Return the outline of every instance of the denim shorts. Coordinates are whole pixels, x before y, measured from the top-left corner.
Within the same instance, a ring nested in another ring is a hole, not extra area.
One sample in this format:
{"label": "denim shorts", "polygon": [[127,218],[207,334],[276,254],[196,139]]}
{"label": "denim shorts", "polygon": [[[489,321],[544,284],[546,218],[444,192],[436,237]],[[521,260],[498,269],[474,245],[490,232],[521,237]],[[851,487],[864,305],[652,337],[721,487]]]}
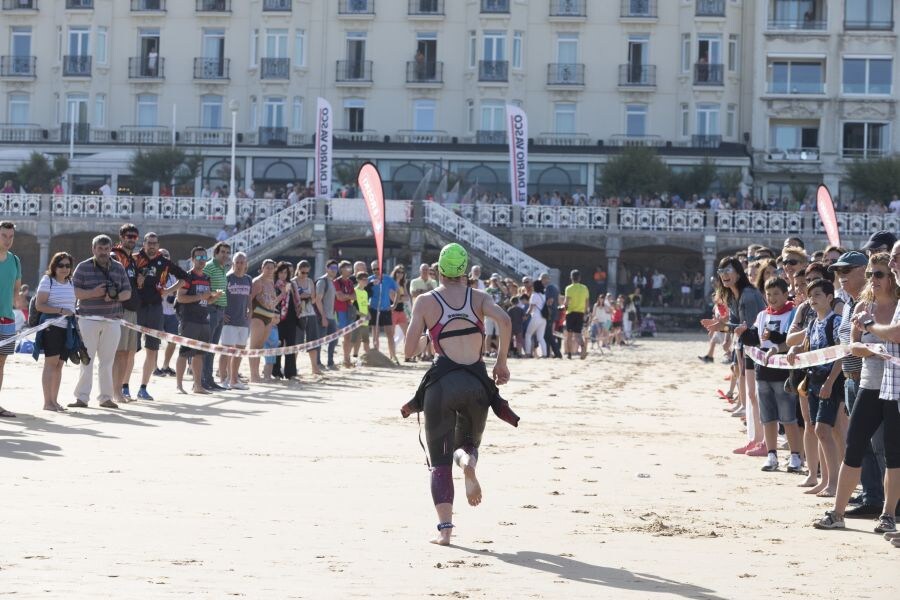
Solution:
{"label": "denim shorts", "polygon": [[824,400],[819,398],[820,385],[810,385],[808,392],[808,401],[810,413],[810,419],[815,423],[823,423],[833,427],[836,423],[838,411],[844,409],[844,400],[843,379],[839,378],[833,386],[831,396]]}
{"label": "denim shorts", "polygon": [[767,381],[757,380],[757,392],[759,403],[760,419],[763,424],[777,422],[784,424],[792,424],[797,422],[796,405],[795,397],[785,391],[783,381]]}

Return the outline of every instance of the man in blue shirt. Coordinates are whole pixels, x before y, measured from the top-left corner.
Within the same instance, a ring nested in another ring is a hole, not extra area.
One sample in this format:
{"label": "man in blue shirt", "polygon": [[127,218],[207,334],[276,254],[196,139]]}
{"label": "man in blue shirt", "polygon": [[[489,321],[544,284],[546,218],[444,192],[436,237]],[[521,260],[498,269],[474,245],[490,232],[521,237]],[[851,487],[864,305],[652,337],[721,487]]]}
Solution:
{"label": "man in blue shirt", "polygon": [[369,279],[369,296],[370,324],[373,336],[373,346],[375,350],[379,350],[379,330],[385,331],[387,339],[390,359],[399,364],[396,356],[394,338],[394,328],[392,320],[392,308],[397,296],[398,284],[390,275],[382,275],[377,261],[372,261],[371,268],[373,274]]}

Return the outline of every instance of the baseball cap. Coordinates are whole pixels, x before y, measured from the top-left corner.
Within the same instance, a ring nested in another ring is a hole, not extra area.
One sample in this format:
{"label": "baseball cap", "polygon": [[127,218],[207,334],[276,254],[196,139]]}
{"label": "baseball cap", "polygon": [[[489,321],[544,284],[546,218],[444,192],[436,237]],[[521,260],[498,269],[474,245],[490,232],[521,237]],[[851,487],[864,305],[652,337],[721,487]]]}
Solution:
{"label": "baseball cap", "polygon": [[498,280],[501,279],[500,275],[497,273],[493,273],[490,278],[491,280],[496,279]]}
{"label": "baseball cap", "polygon": [[829,271],[833,271],[837,268],[866,266],[868,263],[868,258],[863,253],[856,251],[848,251],[840,256],[839,259],[828,267]]}
{"label": "baseball cap", "polygon": [[468,253],[459,243],[452,243],[443,247],[439,256],[438,265],[440,273],[446,277],[453,278],[460,277],[466,273],[468,262]]}
{"label": "baseball cap", "polygon": [[879,231],[871,235],[868,241],[862,246],[860,250],[865,251],[882,246],[886,246],[889,250],[897,241],[896,235],[888,231],[884,231]]}

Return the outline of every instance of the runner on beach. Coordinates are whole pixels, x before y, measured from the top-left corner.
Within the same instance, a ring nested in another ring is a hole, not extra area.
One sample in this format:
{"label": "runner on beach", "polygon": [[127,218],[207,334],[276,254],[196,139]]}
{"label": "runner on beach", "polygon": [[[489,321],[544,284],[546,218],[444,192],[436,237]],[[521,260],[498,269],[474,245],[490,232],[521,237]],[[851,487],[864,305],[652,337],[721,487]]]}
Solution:
{"label": "runner on beach", "polygon": [[[482,359],[485,318],[491,318],[498,324],[500,336],[499,348],[508,348],[511,332],[510,318],[487,294],[467,286],[468,253],[461,245],[452,242],[441,250],[439,262],[440,285],[434,290],[420,295],[414,305],[404,350],[407,360],[419,354],[420,338],[427,329],[437,359],[424,377],[414,399],[400,411],[405,418],[413,412],[424,411],[425,431],[431,466],[431,491],[439,521],[437,527],[439,534],[431,543],[449,545],[451,536],[454,489],[452,477],[452,462],[464,470],[467,499],[470,505],[477,506],[482,501],[482,491],[475,472],[480,444],[489,408],[494,408],[500,417],[506,403],[500,399],[496,386],[505,384],[509,379],[505,352],[498,352],[492,380]],[[508,422],[517,423],[518,418],[513,415]]]}

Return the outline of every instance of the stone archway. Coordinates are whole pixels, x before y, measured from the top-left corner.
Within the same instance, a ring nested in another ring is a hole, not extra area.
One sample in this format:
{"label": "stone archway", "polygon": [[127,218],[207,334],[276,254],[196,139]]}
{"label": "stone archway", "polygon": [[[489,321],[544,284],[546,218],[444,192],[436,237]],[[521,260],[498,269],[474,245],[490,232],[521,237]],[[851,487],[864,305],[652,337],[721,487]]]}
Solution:
{"label": "stone archway", "polygon": [[[640,272],[648,279],[647,287],[643,291],[643,305],[652,305],[681,306],[681,284],[685,275],[691,283],[698,274],[703,278],[705,265],[702,248],[671,245],[643,245],[623,249],[621,252],[618,273],[619,292],[634,292],[633,277]],[[659,301],[655,301],[648,292],[651,288],[651,279],[655,272],[665,275],[666,283]],[[695,303],[693,287],[689,299],[691,304]],[[698,302],[704,302],[702,295]]]}

